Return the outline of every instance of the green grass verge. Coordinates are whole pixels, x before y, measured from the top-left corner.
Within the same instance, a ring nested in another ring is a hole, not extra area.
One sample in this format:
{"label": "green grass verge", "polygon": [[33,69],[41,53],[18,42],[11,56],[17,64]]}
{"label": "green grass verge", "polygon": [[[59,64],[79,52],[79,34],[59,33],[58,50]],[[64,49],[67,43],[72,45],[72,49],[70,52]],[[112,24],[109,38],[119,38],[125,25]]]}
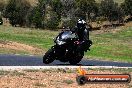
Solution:
{"label": "green grass verge", "polygon": [[106,33],[102,34],[94,35],[91,34],[91,38],[93,42],[93,46],[91,47],[91,51],[85,54],[88,56],[89,55],[92,57],[96,57],[97,59],[97,57],[101,59],[101,58],[103,59],[105,58],[111,60],[117,61],[128,62],[132,62],[132,45],[131,47],[132,41],[132,27],[131,27],[124,29],[116,33]]}
{"label": "green grass verge", "polygon": [[26,44],[38,46],[38,47],[43,49],[43,48],[47,49],[53,45],[53,41],[52,41],[55,36],[56,36],[57,32],[50,31],[44,30],[39,30],[33,29],[23,28],[15,27],[17,28],[11,27],[0,26],[0,40],[4,40],[8,41],[6,40],[12,41],[16,41],[20,43],[24,43]]}
{"label": "green grass verge", "polygon": [[[118,61],[127,62],[132,62],[132,45],[131,47],[132,41],[132,27],[128,27],[128,28],[122,30],[116,33],[106,33],[98,34],[92,33],[90,34],[90,38],[93,42],[93,45],[91,47],[91,51],[86,53],[85,56],[89,58],[96,58],[106,60]],[[0,40],[3,41],[14,41],[27,44],[30,45],[46,50],[48,50],[53,44],[53,39],[58,33],[58,31],[41,30],[26,28],[12,27],[0,26]],[[0,49],[0,53],[7,53],[7,51],[6,50],[2,52]],[[27,52],[18,52],[18,54],[29,53]]]}

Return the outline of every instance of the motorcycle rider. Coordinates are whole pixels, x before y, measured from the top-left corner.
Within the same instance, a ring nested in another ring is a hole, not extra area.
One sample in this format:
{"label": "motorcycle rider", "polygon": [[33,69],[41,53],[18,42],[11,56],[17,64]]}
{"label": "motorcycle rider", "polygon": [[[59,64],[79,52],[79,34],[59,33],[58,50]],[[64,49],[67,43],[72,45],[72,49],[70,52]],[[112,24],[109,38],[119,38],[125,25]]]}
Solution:
{"label": "motorcycle rider", "polygon": [[[79,19],[77,22],[77,26],[73,29],[76,34],[78,35],[80,46],[81,48],[83,45],[84,48],[89,47],[91,46],[92,42],[93,41],[89,40],[89,32],[92,28],[90,25],[86,26],[86,22],[82,19]],[[86,46],[89,45],[90,44],[90,46]]]}

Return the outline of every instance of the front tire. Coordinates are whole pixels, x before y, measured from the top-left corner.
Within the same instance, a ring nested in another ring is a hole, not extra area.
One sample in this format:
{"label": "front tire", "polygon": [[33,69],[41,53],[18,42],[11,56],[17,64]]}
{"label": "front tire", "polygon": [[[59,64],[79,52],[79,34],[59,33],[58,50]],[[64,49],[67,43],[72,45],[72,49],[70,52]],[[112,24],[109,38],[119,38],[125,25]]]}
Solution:
{"label": "front tire", "polygon": [[53,62],[54,60],[54,50],[53,49],[49,49],[45,54],[43,57],[43,63],[48,64]]}

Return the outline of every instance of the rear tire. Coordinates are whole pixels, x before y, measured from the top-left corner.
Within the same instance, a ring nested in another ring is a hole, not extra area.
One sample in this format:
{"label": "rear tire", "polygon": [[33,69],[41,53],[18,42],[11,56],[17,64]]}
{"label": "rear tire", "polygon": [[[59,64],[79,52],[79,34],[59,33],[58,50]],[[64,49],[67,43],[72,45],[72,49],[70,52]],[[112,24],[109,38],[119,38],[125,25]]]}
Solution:
{"label": "rear tire", "polygon": [[49,49],[45,54],[43,57],[43,63],[48,64],[53,62],[55,58],[54,57],[54,50],[53,49]]}
{"label": "rear tire", "polygon": [[69,60],[69,63],[72,65],[77,65],[77,63],[78,63],[82,60],[83,56],[84,55],[79,54],[81,55],[77,54],[79,55],[76,55],[72,58]]}

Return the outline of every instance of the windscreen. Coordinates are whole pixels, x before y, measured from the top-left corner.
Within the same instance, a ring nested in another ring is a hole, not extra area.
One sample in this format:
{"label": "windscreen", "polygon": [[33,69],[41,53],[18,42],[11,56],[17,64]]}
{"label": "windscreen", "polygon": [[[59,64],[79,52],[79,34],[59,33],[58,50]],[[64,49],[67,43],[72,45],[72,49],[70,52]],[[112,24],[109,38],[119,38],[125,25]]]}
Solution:
{"label": "windscreen", "polygon": [[75,33],[73,33],[70,31],[65,31],[63,34],[62,32],[61,39],[67,39],[72,38],[76,38],[76,37]]}

